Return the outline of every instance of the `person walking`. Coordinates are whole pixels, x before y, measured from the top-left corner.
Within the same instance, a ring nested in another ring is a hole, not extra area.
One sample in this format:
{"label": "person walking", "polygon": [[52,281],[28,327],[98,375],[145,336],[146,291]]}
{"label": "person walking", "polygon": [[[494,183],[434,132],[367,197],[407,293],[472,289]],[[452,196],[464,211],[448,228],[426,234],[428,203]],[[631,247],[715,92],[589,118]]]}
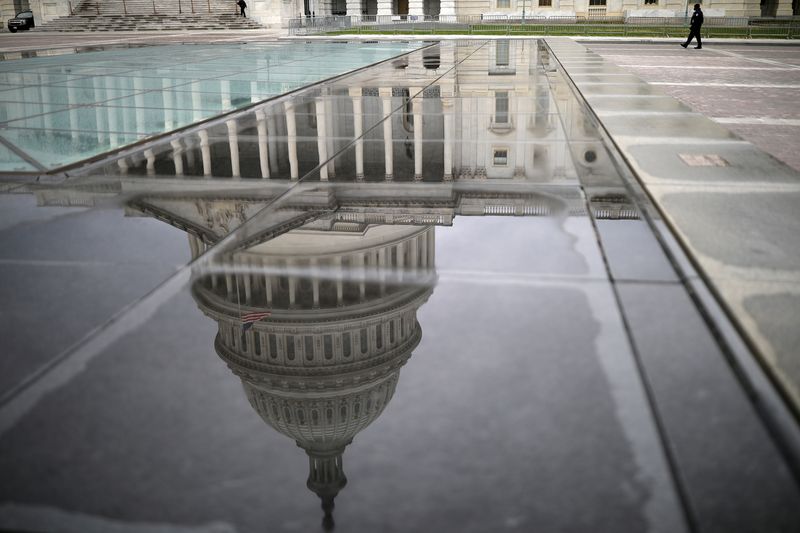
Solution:
{"label": "person walking", "polygon": [[240,14],[242,17],[246,17],[245,10],[247,6],[245,0],[237,0],[237,4],[240,8]]}
{"label": "person walking", "polygon": [[690,32],[686,42],[681,44],[682,47],[687,48],[692,39],[696,37],[697,43],[696,49],[702,49],[701,36],[701,27],[703,23],[703,15],[700,4],[694,4],[694,11],[690,23]]}

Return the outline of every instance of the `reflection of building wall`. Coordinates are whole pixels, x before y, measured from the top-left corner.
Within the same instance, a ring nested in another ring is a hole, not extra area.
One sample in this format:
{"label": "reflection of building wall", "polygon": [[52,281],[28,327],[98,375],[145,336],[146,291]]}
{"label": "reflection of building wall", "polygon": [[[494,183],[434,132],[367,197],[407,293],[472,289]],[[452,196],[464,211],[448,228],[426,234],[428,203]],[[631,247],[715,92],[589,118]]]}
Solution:
{"label": "reflection of building wall", "polygon": [[[548,81],[537,69],[537,43],[502,40],[490,43],[470,55],[455,46],[434,47],[419,54],[395,61],[388,77],[383,69],[378,80],[362,75],[355,86],[326,88],[326,93],[294,98],[290,101],[261,106],[247,113],[173,140],[170,144],[149,150],[119,161],[119,172],[297,179],[313,171],[323,161],[334,158],[310,177],[322,180],[406,180],[443,181],[476,178],[563,178],[571,165],[565,137],[549,92]],[[167,127],[175,123],[173,116],[164,116]],[[130,126],[138,124],[137,116],[129,116]]]}

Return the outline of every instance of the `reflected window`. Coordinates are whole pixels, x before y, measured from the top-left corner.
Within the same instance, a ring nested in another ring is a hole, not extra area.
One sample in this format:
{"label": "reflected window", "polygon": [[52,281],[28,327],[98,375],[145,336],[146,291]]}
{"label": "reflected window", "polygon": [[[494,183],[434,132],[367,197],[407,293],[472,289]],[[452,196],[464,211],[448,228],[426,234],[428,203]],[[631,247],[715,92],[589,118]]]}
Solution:
{"label": "reflected window", "polygon": [[361,352],[362,354],[366,354],[368,349],[367,344],[367,330],[362,328],[360,332],[360,336]]}
{"label": "reflected window", "polygon": [[330,360],[333,356],[333,350],[332,335],[325,335],[323,340],[324,346],[324,358]]}
{"label": "reflected window", "polygon": [[397,322],[393,321],[388,325],[390,326],[389,331],[389,336],[390,334],[389,342],[392,346],[395,342],[395,331],[396,323]]}
{"label": "reflected window", "polygon": [[589,6],[606,6],[606,0],[589,0]]}
{"label": "reflected window", "polygon": [[314,340],[312,336],[304,336],[304,343],[305,359],[311,362],[314,358]]}
{"label": "reflected window", "polygon": [[500,91],[495,93],[495,122],[499,124],[508,124],[509,120],[509,93],[506,91]]}
{"label": "reflected window", "polygon": [[379,324],[376,328],[376,347],[380,350],[383,346],[383,331],[382,324]]}
{"label": "reflected window", "polygon": [[295,359],[295,354],[294,337],[290,335],[286,335],[286,349],[287,359],[291,361]]}
{"label": "reflected window", "polygon": [[551,7],[552,5],[552,0],[539,0],[539,1],[538,5],[541,7]]}
{"label": "reflected window", "polygon": [[261,355],[261,345],[260,334],[256,332],[254,332],[253,345],[255,354],[259,356]]}
{"label": "reflected window", "polygon": [[501,40],[496,43],[496,66],[509,66],[510,42],[506,40]]}
{"label": "reflected window", "polygon": [[277,358],[277,347],[276,336],[273,334],[269,334],[268,340],[269,350],[270,355],[273,359]]}
{"label": "reflected window", "polygon": [[350,357],[351,353],[351,336],[349,333],[345,333],[342,338],[343,342],[343,357]]}
{"label": "reflected window", "polygon": [[496,4],[498,9],[508,9],[511,7],[510,4],[510,0],[497,0],[497,4]]}
{"label": "reflected window", "polygon": [[413,105],[410,96],[410,92],[408,88],[404,88],[400,90],[403,98],[404,98],[404,102],[402,119],[402,123],[403,127],[406,131],[410,133],[414,131]]}
{"label": "reflected window", "polygon": [[496,166],[507,166],[508,162],[508,149],[493,149],[493,164]]}

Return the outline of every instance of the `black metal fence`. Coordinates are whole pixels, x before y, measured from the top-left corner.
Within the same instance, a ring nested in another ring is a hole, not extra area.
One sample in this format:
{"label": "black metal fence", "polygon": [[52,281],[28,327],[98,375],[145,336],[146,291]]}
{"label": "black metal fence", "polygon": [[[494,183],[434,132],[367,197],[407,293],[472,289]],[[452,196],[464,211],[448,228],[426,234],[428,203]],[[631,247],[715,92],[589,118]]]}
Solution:
{"label": "black metal fence", "polygon": [[[390,35],[413,34],[458,35],[560,35],[666,37],[685,36],[689,25],[689,17],[564,16],[558,17],[540,17],[461,15],[434,16],[384,15],[305,17],[288,20],[289,33],[294,35],[329,34],[379,34]],[[705,17],[702,33],[704,37],[779,38],[796,38],[800,36],[800,18]]]}

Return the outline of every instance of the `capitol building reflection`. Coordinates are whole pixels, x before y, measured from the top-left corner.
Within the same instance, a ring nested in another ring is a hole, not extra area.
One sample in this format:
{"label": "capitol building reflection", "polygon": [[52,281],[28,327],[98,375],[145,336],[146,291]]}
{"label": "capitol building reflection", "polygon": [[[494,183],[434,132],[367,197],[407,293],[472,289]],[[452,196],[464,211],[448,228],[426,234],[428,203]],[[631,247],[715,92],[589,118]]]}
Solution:
{"label": "capitol building reflection", "polygon": [[435,226],[452,226],[456,217],[583,217],[644,223],[621,181],[594,122],[549,65],[547,54],[532,43],[500,41],[477,47],[441,44],[320,88],[312,88],[285,101],[260,104],[245,112],[113,155],[89,168],[89,174],[35,187],[38,205],[89,206],[119,198],[128,216],[152,217],[186,233],[191,254],[191,293],[200,311],[218,324],[213,349],[242,383],[248,402],[265,423],[303,448],[309,459],[308,488],[321,499],[324,528],[332,529],[334,500],[347,483],[343,459],[348,445],[383,413],[393,396],[403,367],[423,337],[416,311],[430,298],[436,281]]}
{"label": "capitol building reflection", "polygon": [[[200,309],[219,324],[214,349],[240,379],[251,406],[270,427],[295,441],[309,456],[308,488],[321,498],[325,528],[332,528],[334,499],[347,482],[343,465],[343,454],[356,435],[378,418],[391,400],[402,368],[423,336],[415,314],[434,290],[429,283],[411,284],[388,283],[382,276],[389,269],[403,269],[413,273],[432,274],[434,267],[434,226],[351,225],[328,231],[298,229],[232,255],[231,273],[204,275],[192,284],[192,294]],[[249,325],[242,317],[261,311],[270,315]],[[251,268],[244,272],[236,270],[244,265]],[[191,248],[197,252],[202,248],[198,243]]]}

